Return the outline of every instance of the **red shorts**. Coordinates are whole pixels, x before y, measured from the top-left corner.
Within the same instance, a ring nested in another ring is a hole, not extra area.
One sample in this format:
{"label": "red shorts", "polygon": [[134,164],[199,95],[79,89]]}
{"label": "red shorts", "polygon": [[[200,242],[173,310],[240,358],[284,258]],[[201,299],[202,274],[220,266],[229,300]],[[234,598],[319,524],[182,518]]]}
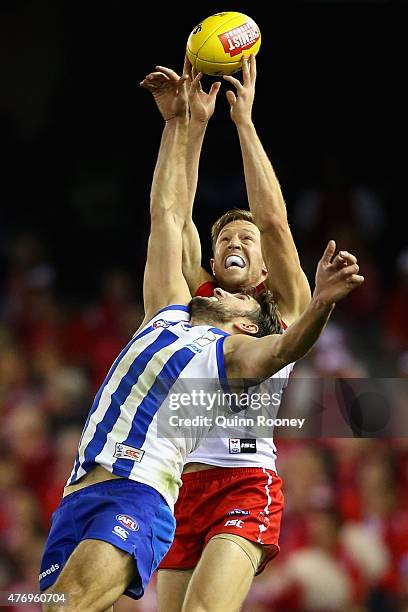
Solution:
{"label": "red shorts", "polygon": [[261,572],[269,561],[280,551],[279,544],[280,525],[284,502],[281,486],[282,482],[275,472],[261,468],[225,468],[220,467],[183,474],[180,495],[175,507],[176,531],[172,546],[160,565],[158,569],[192,569],[197,565],[204,547],[215,534],[230,533],[265,546],[263,557],[257,575]]}

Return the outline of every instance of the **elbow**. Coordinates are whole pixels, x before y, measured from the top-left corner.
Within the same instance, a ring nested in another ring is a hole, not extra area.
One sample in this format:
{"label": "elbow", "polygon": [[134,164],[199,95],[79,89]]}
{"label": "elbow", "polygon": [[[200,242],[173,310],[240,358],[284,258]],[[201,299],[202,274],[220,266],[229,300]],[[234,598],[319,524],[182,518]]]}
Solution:
{"label": "elbow", "polygon": [[281,214],[273,212],[265,212],[256,219],[256,224],[261,234],[273,234],[273,235],[286,233],[288,229],[288,223],[286,214]]}

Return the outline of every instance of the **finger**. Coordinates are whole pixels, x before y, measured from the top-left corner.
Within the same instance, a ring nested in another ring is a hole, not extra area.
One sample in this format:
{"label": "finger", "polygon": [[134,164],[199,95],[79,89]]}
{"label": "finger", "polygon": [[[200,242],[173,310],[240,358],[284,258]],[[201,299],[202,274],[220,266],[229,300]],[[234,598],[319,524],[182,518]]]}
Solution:
{"label": "finger", "polygon": [[159,88],[158,85],[152,82],[145,79],[141,82],[140,81],[140,86],[148,90],[149,91],[153,92],[157,90]]}
{"label": "finger", "polygon": [[229,75],[225,75],[224,74],[223,79],[229,82],[236,87],[236,88],[238,92],[242,92],[244,89],[244,88],[241,82],[237,79]]}
{"label": "finger", "polygon": [[236,101],[236,97],[233,91],[229,90],[226,92],[226,96],[229,103],[231,107],[235,105]]}
{"label": "finger", "polygon": [[334,275],[333,280],[350,279],[353,275],[357,275],[359,271],[359,266],[356,264],[352,264],[350,265],[345,267],[339,271]]}
{"label": "finger", "polygon": [[192,75],[193,79],[197,76],[199,71],[194,67],[192,69]]}
{"label": "finger", "polygon": [[249,67],[251,79],[252,81],[256,80],[257,73],[256,60],[255,56],[253,53],[250,55],[249,62]]}
{"label": "finger", "polygon": [[214,82],[211,86],[209,93],[209,97],[212,98],[216,98],[216,97],[221,86],[221,82]]}
{"label": "finger", "polygon": [[242,64],[242,69],[243,81],[244,85],[248,85],[250,81],[250,72],[248,62],[248,58],[244,55],[241,62]]}
{"label": "finger", "polygon": [[364,283],[365,279],[364,276],[355,274],[354,274],[349,278],[349,282],[354,285],[358,286]]}
{"label": "finger", "polygon": [[340,251],[336,256],[331,265],[335,268],[340,269],[346,266],[353,264],[357,262],[357,260],[355,256],[345,251]]}
{"label": "finger", "polygon": [[191,75],[192,67],[192,65],[187,55],[186,55],[184,59],[183,72],[183,74],[186,74]]}
{"label": "finger", "polygon": [[346,251],[341,251],[340,250],[339,255],[343,260],[343,261],[347,262],[347,264],[355,263],[357,262],[357,258],[352,254]]}
{"label": "finger", "polygon": [[162,72],[156,71],[150,73],[145,77],[148,79],[153,79],[170,80],[170,79],[167,75]]}
{"label": "finger", "polygon": [[332,258],[335,252],[336,248],[336,244],[334,240],[330,240],[328,243],[321,259],[321,262],[326,264],[330,264]]}
{"label": "finger", "polygon": [[156,66],[156,70],[161,72],[168,76],[169,78],[173,80],[178,81],[180,77],[174,70],[158,65]]}
{"label": "finger", "polygon": [[201,90],[201,79],[203,75],[203,73],[202,72],[198,72],[195,77],[191,83],[191,88],[193,91],[197,91]]}
{"label": "finger", "polygon": [[187,81],[189,77],[188,76],[183,74],[178,80],[177,85],[177,91],[179,92],[184,88],[186,87],[186,81]]}

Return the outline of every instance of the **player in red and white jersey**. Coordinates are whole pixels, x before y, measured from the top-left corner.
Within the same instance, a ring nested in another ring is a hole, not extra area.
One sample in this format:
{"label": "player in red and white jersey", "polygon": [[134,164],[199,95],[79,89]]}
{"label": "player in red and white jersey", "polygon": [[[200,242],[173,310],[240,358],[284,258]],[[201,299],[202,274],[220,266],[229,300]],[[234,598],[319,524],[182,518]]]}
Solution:
{"label": "player in red and white jersey", "polygon": [[[158,582],[158,604],[160,612],[174,612],[184,610],[232,611],[240,608],[254,577],[279,550],[278,540],[283,503],[281,484],[275,465],[276,450],[272,439],[247,439],[245,432],[226,432],[222,437],[205,439],[190,457],[184,471],[182,492],[175,508],[177,526],[174,544],[160,566]],[[191,216],[183,229],[183,273],[193,294],[211,296],[216,285],[232,292],[251,287],[268,287],[275,296],[283,328],[295,321],[310,301],[310,288],[300,263],[287,218],[286,208],[278,180],[260,141],[252,120],[252,107],[255,93],[256,67],[255,57],[243,60],[243,83],[231,76],[223,77],[235,87],[235,91],[226,91],[232,119],[236,126],[242,153],[250,211],[240,210],[228,211],[212,227],[213,258],[211,262],[212,276],[201,267],[201,248],[199,236]],[[187,161],[191,214],[196,190],[200,152],[208,121],[213,114],[220,83],[213,83],[208,94],[201,87],[201,75],[193,72],[193,83],[189,95],[190,115]],[[158,66],[155,72],[147,76],[142,85],[151,92],[164,119],[171,119],[171,106],[178,75],[169,69]],[[282,390],[292,368],[288,365],[271,384]]]}

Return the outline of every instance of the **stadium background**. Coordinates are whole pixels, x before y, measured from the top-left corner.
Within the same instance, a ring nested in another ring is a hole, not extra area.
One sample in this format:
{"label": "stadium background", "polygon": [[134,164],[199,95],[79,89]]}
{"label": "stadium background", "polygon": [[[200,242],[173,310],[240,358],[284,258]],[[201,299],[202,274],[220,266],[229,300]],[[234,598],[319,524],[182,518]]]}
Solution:
{"label": "stadium background", "polygon": [[[149,93],[139,90],[138,83],[158,62],[180,70],[185,41],[192,27],[202,18],[226,7],[210,3],[182,8],[145,6],[142,16],[131,2],[2,1],[0,9],[0,145],[2,149],[0,228],[0,590],[36,591],[39,560],[51,513],[56,506],[72,462],[83,421],[93,395],[112,359],[142,319],[141,282],[147,237],[149,192],[162,124]],[[272,2],[270,7],[236,5],[230,8],[249,13],[260,25],[263,41],[258,58],[258,79],[253,118],[282,185],[292,228],[304,267],[312,281],[317,258],[329,236],[357,254],[367,283],[337,310],[320,344],[297,368],[299,376],[406,377],[408,372],[408,251],[402,210],[406,207],[405,166],[397,145],[405,143],[402,93],[405,2],[328,2]],[[282,535],[282,553],[254,583],[245,609],[254,612],[297,610],[387,611],[408,609],[408,442],[401,439],[281,441],[278,466],[285,483],[286,507]],[[204,146],[195,216],[203,241],[205,261],[210,257],[208,234],[211,223],[231,206],[247,206],[238,140],[229,116],[223,86]],[[116,610],[155,610],[153,586],[139,605],[123,597]]]}

